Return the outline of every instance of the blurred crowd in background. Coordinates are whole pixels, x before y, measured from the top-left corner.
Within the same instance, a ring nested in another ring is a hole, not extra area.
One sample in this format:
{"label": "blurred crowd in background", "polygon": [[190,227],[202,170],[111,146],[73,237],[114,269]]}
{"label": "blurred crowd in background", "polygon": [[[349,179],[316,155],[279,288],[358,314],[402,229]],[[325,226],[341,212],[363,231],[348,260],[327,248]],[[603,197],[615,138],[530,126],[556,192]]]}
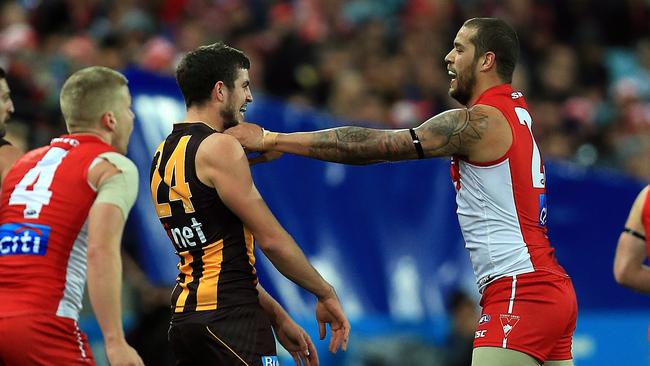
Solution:
{"label": "blurred crowd in background", "polygon": [[0,65],[7,70],[16,110],[10,133],[27,148],[45,144],[54,135],[64,132],[58,105],[58,92],[67,75],[87,65],[102,65],[118,69],[136,67],[171,76],[180,57],[195,47],[221,40],[246,52],[252,60],[251,78],[253,92],[275,96],[302,107],[324,109],[347,123],[392,127],[409,127],[420,123],[432,115],[458,105],[446,95],[450,80],[443,60],[462,21],[475,16],[499,16],[510,22],[519,33],[522,53],[513,84],[526,94],[534,120],[534,132],[545,158],[570,160],[582,165],[620,169],[643,180],[650,180],[650,25],[650,2],[642,0],[608,1],[568,0],[455,0],[23,0],[2,2],[0,13]]}

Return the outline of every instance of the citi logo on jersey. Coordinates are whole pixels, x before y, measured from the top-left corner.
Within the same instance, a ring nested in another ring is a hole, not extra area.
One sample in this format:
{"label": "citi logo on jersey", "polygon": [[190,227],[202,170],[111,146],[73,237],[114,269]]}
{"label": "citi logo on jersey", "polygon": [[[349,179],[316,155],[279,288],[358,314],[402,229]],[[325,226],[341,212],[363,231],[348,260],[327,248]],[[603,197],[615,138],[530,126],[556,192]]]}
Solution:
{"label": "citi logo on jersey", "polygon": [[262,365],[265,366],[279,366],[280,364],[278,359],[277,356],[262,356]]}
{"label": "citi logo on jersey", "polygon": [[42,256],[46,254],[47,246],[51,228],[45,225],[29,224],[18,224],[12,223],[0,225],[0,256],[11,255],[38,255]]}

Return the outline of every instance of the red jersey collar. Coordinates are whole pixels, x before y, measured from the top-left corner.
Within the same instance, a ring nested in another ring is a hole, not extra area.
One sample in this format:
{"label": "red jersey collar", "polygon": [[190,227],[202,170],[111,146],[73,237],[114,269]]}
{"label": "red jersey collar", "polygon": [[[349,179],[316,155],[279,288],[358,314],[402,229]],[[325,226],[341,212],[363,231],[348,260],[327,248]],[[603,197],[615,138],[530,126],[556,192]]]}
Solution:
{"label": "red jersey collar", "polygon": [[468,107],[470,108],[478,104],[484,99],[492,95],[499,94],[506,94],[510,95],[513,91],[511,84],[507,83],[503,83],[489,88],[484,91],[477,99],[475,103]]}
{"label": "red jersey collar", "polygon": [[75,147],[81,143],[98,143],[111,146],[108,144],[98,136],[91,134],[66,134],[51,140],[50,145]]}

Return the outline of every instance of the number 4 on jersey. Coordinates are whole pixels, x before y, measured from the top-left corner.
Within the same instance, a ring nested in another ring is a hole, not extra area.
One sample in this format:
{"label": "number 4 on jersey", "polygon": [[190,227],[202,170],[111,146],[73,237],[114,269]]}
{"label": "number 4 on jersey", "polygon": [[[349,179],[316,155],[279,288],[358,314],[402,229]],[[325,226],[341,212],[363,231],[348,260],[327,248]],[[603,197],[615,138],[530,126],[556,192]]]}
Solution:
{"label": "number 4 on jersey", "polygon": [[[164,167],[164,178],[160,175],[159,170],[164,144],[164,142],[160,144],[155,153],[156,161],[155,169],[152,173],[151,189],[157,213],[159,217],[167,217],[171,216],[171,210],[170,201],[182,200],[185,213],[191,213],[195,211],[192,203],[190,199],[192,195],[185,176],[185,155],[188,143],[191,136],[183,136],[178,143]],[[162,197],[162,201],[158,196],[158,191],[162,182],[165,182],[168,198]]]}
{"label": "number 4 on jersey", "polygon": [[50,190],[54,175],[62,160],[69,151],[58,147],[51,147],[43,157],[33,168],[29,170],[15,187],[9,199],[9,205],[25,204],[24,215],[25,218],[34,219],[38,218],[43,207],[49,204],[52,194]]}

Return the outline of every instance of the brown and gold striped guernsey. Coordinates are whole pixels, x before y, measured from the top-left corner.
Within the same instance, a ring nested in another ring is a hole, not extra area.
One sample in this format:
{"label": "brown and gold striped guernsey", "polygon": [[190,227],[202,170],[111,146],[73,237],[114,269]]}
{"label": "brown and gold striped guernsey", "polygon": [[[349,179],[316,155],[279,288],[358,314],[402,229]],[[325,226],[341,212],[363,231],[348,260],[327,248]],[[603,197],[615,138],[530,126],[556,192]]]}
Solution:
{"label": "brown and gold striped guernsey", "polygon": [[253,237],[238,217],[229,210],[220,199],[215,188],[208,187],[197,178],[195,167],[195,156],[200,143],[211,134],[219,133],[203,123],[181,123],[175,125],[171,134],[157,147],[152,163],[150,175],[152,197],[158,216],[180,259],[178,266],[179,272],[172,295],[172,307],[175,313],[210,310],[257,302],[255,262]]}

